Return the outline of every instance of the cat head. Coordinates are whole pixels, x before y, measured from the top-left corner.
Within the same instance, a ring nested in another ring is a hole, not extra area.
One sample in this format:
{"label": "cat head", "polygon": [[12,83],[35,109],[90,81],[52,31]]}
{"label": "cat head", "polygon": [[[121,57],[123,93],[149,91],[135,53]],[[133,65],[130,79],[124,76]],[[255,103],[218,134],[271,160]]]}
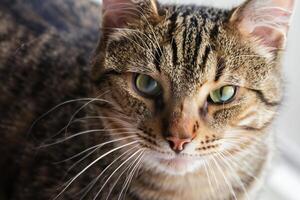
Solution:
{"label": "cat head", "polygon": [[[129,136],[136,136],[125,142],[136,141],[145,154],[141,168],[161,171],[173,174],[182,174],[196,170],[207,160],[216,155],[230,156],[240,154],[254,147],[264,148],[268,130],[282,99],[281,71],[280,58],[286,42],[286,38],[294,5],[294,0],[249,0],[237,8],[228,10],[190,5],[162,5],[154,0],[103,0],[103,17],[101,35],[94,62],[93,77],[97,84],[94,91],[106,93],[102,96],[112,106],[99,109],[101,115],[109,118],[104,119],[105,129],[126,129]],[[113,138],[121,136],[112,134]]]}

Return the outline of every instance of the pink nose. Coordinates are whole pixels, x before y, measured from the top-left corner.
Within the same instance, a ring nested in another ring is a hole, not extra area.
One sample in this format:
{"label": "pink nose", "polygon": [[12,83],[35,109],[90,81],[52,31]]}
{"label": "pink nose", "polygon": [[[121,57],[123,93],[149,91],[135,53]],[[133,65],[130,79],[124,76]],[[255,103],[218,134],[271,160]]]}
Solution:
{"label": "pink nose", "polygon": [[167,137],[166,139],[169,143],[171,148],[177,153],[180,153],[184,148],[185,144],[187,144],[191,142],[192,140],[191,138],[183,139],[175,137]]}

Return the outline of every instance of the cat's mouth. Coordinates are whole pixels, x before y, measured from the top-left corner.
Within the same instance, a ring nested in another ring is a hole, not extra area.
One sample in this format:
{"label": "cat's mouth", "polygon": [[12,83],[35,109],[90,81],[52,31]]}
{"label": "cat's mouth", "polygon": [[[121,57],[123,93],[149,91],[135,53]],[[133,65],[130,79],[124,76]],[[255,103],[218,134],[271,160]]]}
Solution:
{"label": "cat's mouth", "polygon": [[187,165],[193,165],[195,161],[195,159],[190,158],[186,156],[175,156],[175,157],[167,159],[161,158],[159,160],[161,164],[167,166],[171,168],[178,169],[180,172],[180,169],[183,169],[187,167]]}
{"label": "cat's mouth", "polygon": [[169,153],[167,154],[159,152],[156,152],[151,154],[152,166],[159,170],[159,171],[173,175],[183,175],[192,172],[196,171],[203,166],[203,159],[206,159],[199,156],[196,156],[184,154],[173,154]]}

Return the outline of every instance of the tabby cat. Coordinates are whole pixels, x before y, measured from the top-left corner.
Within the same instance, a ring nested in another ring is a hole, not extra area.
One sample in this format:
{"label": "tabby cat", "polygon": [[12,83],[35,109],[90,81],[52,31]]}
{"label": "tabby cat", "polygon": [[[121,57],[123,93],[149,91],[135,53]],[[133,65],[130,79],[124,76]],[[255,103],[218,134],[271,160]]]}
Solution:
{"label": "tabby cat", "polygon": [[0,133],[0,152],[2,156],[0,163],[1,184],[6,199],[39,200],[47,199],[154,200],[231,200],[256,199],[264,180],[273,150],[273,139],[270,129],[283,97],[281,60],[295,0],[248,0],[240,6],[230,10],[194,5],[164,5],[154,0],[103,0],[100,38],[97,46],[98,6],[84,0],[44,1],[1,0],[0,5]]}

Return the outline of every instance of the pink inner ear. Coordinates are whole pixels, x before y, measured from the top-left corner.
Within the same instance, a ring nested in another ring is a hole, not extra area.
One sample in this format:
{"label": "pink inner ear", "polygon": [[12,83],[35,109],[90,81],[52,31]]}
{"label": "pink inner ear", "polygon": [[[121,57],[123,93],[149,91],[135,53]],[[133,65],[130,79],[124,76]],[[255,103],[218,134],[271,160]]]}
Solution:
{"label": "pink inner ear", "polygon": [[283,45],[289,28],[289,25],[291,14],[292,13],[281,10],[273,8],[273,9],[269,8],[271,9],[266,9],[266,12],[261,14],[257,21],[254,21],[253,28],[254,28],[252,33],[251,34],[262,39],[262,44],[268,47],[275,48],[279,48]]}
{"label": "pink inner ear", "polygon": [[278,48],[283,45],[283,43],[282,38],[284,37],[282,33],[274,30],[274,29],[266,27],[258,27],[252,32],[252,36],[253,35],[262,39],[261,42],[262,45],[267,47],[274,48]]}
{"label": "pink inner ear", "polygon": [[103,5],[102,3],[103,9],[104,10],[111,10],[116,9],[116,12],[118,12],[118,8],[122,8],[128,6],[132,6],[134,5],[131,0],[103,0]]}
{"label": "pink inner ear", "polygon": [[261,40],[262,45],[272,48],[282,48],[284,45],[289,26],[294,5],[294,0],[251,0],[243,9],[240,18],[241,20],[239,24],[240,31],[244,34],[251,35]]}
{"label": "pink inner ear", "polygon": [[103,0],[103,26],[107,28],[121,28],[125,26],[126,25],[126,21],[128,17],[134,16],[136,7],[134,4],[131,0]]}
{"label": "pink inner ear", "polygon": [[121,28],[125,26],[126,22],[125,20],[121,17],[119,17],[123,15],[121,13],[117,18],[115,14],[116,13],[105,13],[103,16],[103,26],[106,28]]}

